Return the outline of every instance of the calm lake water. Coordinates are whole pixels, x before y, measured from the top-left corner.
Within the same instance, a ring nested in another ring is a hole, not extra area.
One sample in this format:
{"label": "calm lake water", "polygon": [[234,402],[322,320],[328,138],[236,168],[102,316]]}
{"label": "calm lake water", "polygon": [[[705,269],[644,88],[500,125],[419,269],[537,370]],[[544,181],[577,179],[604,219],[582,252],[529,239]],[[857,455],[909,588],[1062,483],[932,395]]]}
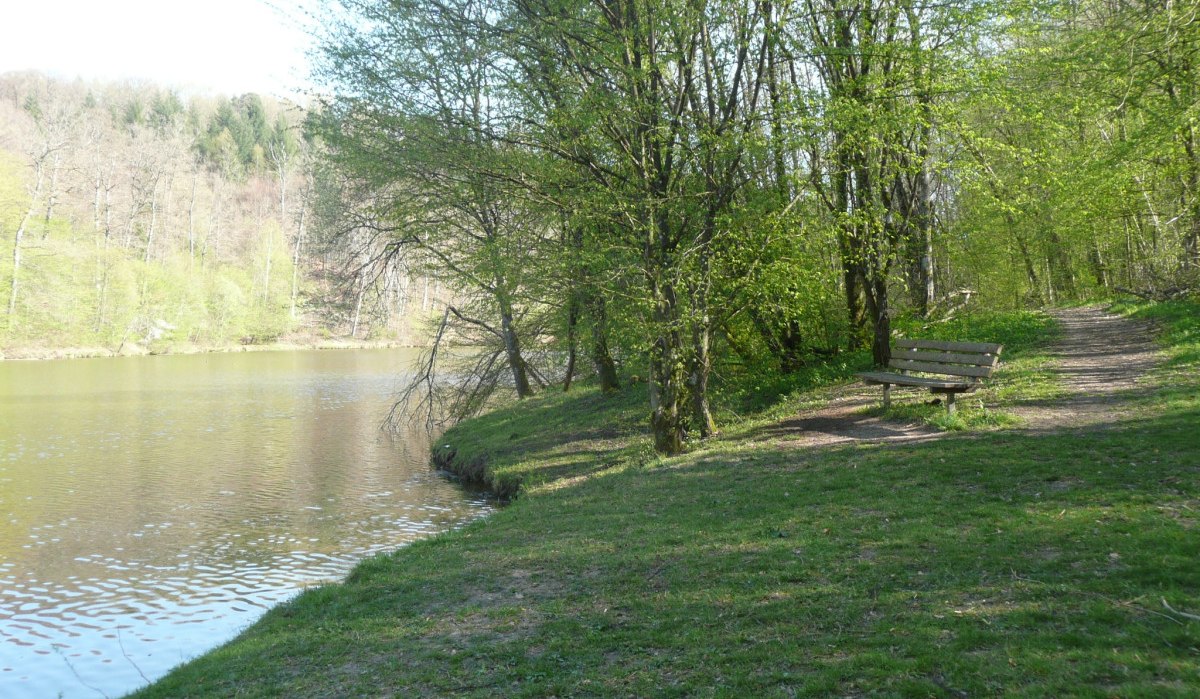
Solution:
{"label": "calm lake water", "polygon": [[271,607],[308,586],[339,579],[361,558],[458,525],[488,512],[488,505],[428,469],[428,443],[421,432],[391,437],[378,427],[415,354],[409,350],[246,353],[36,362],[0,362],[0,697],[116,697],[166,673],[170,668],[231,638]]}

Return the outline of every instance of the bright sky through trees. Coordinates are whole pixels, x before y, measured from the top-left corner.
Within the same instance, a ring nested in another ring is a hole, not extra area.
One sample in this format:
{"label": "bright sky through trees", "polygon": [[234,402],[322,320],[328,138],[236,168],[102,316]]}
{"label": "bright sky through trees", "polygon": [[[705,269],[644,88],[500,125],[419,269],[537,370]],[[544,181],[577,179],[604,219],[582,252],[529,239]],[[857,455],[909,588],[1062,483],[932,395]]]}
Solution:
{"label": "bright sky through trees", "polygon": [[309,45],[304,9],[309,0],[211,0],[201,3],[154,0],[35,0],[5,3],[0,15],[5,37],[0,43],[0,71],[36,70],[69,79],[147,80],[186,90],[213,91],[229,94],[254,92],[294,97],[307,84],[305,51]]}

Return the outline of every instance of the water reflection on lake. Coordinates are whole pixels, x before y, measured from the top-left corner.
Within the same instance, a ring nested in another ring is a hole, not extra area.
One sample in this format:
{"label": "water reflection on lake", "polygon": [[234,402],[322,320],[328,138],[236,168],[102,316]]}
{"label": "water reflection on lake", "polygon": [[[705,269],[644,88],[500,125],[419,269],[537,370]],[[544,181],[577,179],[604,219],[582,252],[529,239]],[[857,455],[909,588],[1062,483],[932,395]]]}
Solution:
{"label": "water reflection on lake", "polygon": [[392,438],[378,430],[389,401],[415,356],[407,350],[249,353],[39,362],[0,362],[0,697],[91,697],[119,695],[161,675],[175,665],[232,637],[269,607],[311,585],[340,578],[361,558],[461,524],[488,511],[488,504],[438,477],[427,466],[428,444],[419,432]]}

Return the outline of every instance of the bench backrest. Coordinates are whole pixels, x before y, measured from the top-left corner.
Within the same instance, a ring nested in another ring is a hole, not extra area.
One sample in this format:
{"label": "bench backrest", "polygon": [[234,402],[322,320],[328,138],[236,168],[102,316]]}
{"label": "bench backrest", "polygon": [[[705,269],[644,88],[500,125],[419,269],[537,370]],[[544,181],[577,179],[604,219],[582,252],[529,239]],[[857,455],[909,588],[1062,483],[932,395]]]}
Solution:
{"label": "bench backrest", "polygon": [[890,368],[903,372],[918,372],[970,378],[979,381],[990,376],[997,365],[1002,345],[993,343],[981,343],[946,341],[905,339],[896,339],[889,364]]}

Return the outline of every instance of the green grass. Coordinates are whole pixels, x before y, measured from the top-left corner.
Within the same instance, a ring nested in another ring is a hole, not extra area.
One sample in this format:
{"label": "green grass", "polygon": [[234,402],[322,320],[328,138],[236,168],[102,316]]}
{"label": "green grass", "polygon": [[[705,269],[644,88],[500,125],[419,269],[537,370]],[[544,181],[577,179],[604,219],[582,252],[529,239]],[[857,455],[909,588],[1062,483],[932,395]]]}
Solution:
{"label": "green grass", "polygon": [[1123,300],[1113,305],[1113,311],[1150,324],[1157,328],[1166,358],[1155,377],[1159,389],[1154,395],[1143,398],[1142,403],[1160,404],[1167,403],[1169,407],[1186,407],[1194,397],[1197,369],[1200,365],[1200,298],[1193,300],[1186,300],[1157,303]]}
{"label": "green grass", "polygon": [[1187,313],[1162,321],[1177,373],[1162,373],[1156,385],[1173,398],[1103,432],[968,431],[933,442],[806,449],[741,436],[757,419],[748,415],[727,438],[667,460],[648,452],[640,385],[611,398],[588,392],[549,396],[460,426],[443,439],[464,458],[486,457],[500,482],[524,483],[524,496],[484,521],[364,562],[344,584],[317,588],[271,612],[235,641],[179,669],[138,696],[721,696],[1003,696],[1190,697],[1200,688],[1200,623],[1165,609],[1200,614],[1200,435],[1200,378],[1190,355],[1200,338],[1177,329],[1192,319]]}
{"label": "green grass", "polygon": [[520,488],[534,486],[545,481],[590,474],[614,464],[628,462],[635,456],[630,450],[645,423],[647,413],[644,384],[634,384],[613,395],[604,395],[593,386],[579,385],[569,393],[550,390],[536,399],[513,404],[456,426],[436,441],[433,449],[436,460],[462,475],[487,487],[503,498],[514,497]]}

